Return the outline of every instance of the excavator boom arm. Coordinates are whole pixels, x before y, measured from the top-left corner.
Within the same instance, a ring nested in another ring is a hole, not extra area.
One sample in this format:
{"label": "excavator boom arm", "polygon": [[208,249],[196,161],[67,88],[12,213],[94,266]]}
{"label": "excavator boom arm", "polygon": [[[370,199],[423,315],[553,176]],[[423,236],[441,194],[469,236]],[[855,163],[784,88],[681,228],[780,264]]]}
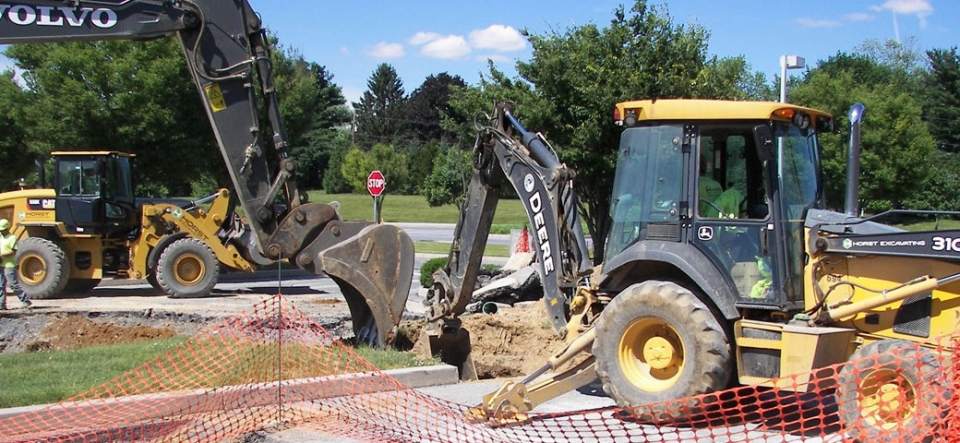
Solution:
{"label": "excavator boom arm", "polygon": [[[365,230],[366,222],[342,222],[330,205],[304,202],[295,180],[296,162],[291,158],[271,74],[270,47],[259,17],[245,0],[23,0],[0,3],[0,44],[88,41],[119,39],[141,40],[176,35],[181,42],[189,70],[198,90],[232,182],[234,193],[246,214],[253,236],[246,238],[246,254],[260,265],[285,258],[307,270],[326,273],[337,281],[349,302],[356,332],[376,344],[384,344],[398,324],[411,284],[414,255],[412,242],[402,230],[377,225]],[[268,135],[279,158],[276,172],[271,172],[263,139]],[[282,191],[288,208],[280,217],[274,213],[273,203]],[[268,124],[261,124],[258,98],[264,103]]]}

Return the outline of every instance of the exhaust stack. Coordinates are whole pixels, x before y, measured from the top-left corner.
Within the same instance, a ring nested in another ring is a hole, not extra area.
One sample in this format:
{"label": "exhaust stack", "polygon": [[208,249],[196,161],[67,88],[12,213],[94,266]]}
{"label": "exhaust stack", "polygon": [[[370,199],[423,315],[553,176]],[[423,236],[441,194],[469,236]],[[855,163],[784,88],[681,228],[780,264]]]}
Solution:
{"label": "exhaust stack", "polygon": [[861,136],[860,130],[863,117],[865,110],[865,106],[860,103],[855,103],[851,108],[849,113],[850,127],[850,139],[847,160],[847,185],[845,199],[845,214],[855,217],[859,215],[859,187]]}

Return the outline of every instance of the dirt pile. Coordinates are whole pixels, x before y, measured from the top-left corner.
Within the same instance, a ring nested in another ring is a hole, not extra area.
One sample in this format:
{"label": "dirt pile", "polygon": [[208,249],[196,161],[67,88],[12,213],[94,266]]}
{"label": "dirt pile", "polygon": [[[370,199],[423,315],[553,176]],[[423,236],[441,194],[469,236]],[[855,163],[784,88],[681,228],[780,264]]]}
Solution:
{"label": "dirt pile", "polygon": [[563,341],[553,332],[543,301],[525,303],[509,308],[500,308],[496,314],[475,314],[462,316],[463,326],[471,333],[472,353],[479,378],[513,377],[527,375],[545,364],[549,356],[563,345]]}
{"label": "dirt pile", "polygon": [[[197,300],[150,300],[151,303],[169,303],[163,310],[145,309],[138,311],[82,311],[101,298],[89,298],[78,301],[77,306],[70,305],[71,300],[41,301],[55,306],[41,307],[28,311],[8,312],[0,316],[0,353],[11,353],[28,351],[77,349],[82,347],[196,334],[200,329],[223,320],[230,310],[223,307],[223,299]],[[481,378],[512,377],[525,375],[540,367],[550,355],[562,346],[562,341],[554,334],[542,301],[520,303],[516,307],[501,306],[496,314],[466,314],[461,317],[465,328],[471,332],[475,365]],[[349,339],[353,333],[345,302],[319,294],[315,297],[296,296],[297,307],[335,336]],[[411,349],[425,320],[421,318],[402,321],[400,339],[407,339],[406,345],[400,344],[401,349]],[[102,297],[108,303],[120,305],[123,297]],[[142,305],[142,298],[131,297],[130,305]]]}
{"label": "dirt pile", "polygon": [[76,349],[91,346],[123,343],[140,340],[148,340],[173,337],[178,334],[172,328],[160,328],[142,325],[130,326],[119,326],[111,324],[95,322],[83,317],[72,315],[57,320],[47,325],[41,332],[38,338],[27,344],[27,349],[34,351],[41,350],[63,350]]}

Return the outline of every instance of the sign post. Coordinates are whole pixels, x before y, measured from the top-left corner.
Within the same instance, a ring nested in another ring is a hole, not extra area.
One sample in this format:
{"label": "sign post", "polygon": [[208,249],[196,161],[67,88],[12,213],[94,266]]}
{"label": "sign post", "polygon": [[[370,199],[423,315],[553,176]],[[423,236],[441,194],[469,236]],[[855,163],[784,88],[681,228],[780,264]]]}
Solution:
{"label": "sign post", "polygon": [[374,201],[374,213],[373,215],[375,223],[381,223],[381,216],[380,211],[382,203],[382,195],[385,189],[386,182],[383,174],[378,170],[374,170],[368,175],[367,182],[367,188]]}

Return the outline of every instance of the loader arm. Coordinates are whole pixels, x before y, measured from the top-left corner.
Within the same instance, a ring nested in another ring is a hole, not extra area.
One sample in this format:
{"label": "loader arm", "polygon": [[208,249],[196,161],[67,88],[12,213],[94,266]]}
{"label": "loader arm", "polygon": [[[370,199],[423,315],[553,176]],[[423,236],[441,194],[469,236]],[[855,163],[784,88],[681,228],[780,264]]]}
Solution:
{"label": "loader arm", "polygon": [[[470,344],[461,342],[469,338],[457,338],[460,325],[458,317],[470,303],[503,182],[508,182],[516,191],[528,217],[533,235],[532,246],[536,255],[547,308],[555,331],[562,336],[566,331],[566,306],[584,274],[591,266],[577,208],[577,197],[573,187],[574,172],[561,163],[550,145],[540,134],[528,132],[513,116],[508,105],[496,105],[490,125],[481,127],[474,147],[471,180],[462,205],[446,267],[438,270],[433,276],[433,284],[428,294],[428,323],[421,338],[430,337],[432,355],[462,355]],[[463,361],[448,361],[461,368],[461,377],[465,379]]]}
{"label": "loader arm", "polygon": [[[96,0],[48,1],[24,0],[0,3],[0,44],[61,42],[118,39],[142,40],[176,35],[180,40],[190,72],[198,90],[233,185],[233,192],[245,212],[253,235],[246,239],[246,253],[252,261],[262,265],[278,260],[287,259],[305,269],[330,275],[336,280],[345,294],[359,294],[363,299],[350,302],[355,330],[393,331],[399,322],[412,279],[413,257],[412,242],[404,231],[378,226],[366,230],[342,227],[366,222],[342,222],[329,205],[307,202],[295,181],[296,161],[290,156],[288,140],[281,119],[271,71],[269,43],[259,17],[245,0]],[[362,231],[364,256],[360,257],[340,250],[345,246],[351,251],[356,240],[338,233]],[[324,248],[308,248],[328,227],[333,228],[331,222],[337,222],[335,242],[323,241]],[[316,265],[333,256],[353,267],[346,273]],[[270,171],[264,144],[266,136],[279,158],[276,171]],[[273,204],[282,191],[288,209],[279,216],[274,213]],[[258,97],[264,104],[268,122],[260,122]],[[372,343],[381,344],[388,338],[382,334],[367,335]],[[378,293],[358,291],[358,287],[379,288]],[[370,306],[386,306],[392,308],[370,310]],[[358,282],[357,275],[366,276]]]}

